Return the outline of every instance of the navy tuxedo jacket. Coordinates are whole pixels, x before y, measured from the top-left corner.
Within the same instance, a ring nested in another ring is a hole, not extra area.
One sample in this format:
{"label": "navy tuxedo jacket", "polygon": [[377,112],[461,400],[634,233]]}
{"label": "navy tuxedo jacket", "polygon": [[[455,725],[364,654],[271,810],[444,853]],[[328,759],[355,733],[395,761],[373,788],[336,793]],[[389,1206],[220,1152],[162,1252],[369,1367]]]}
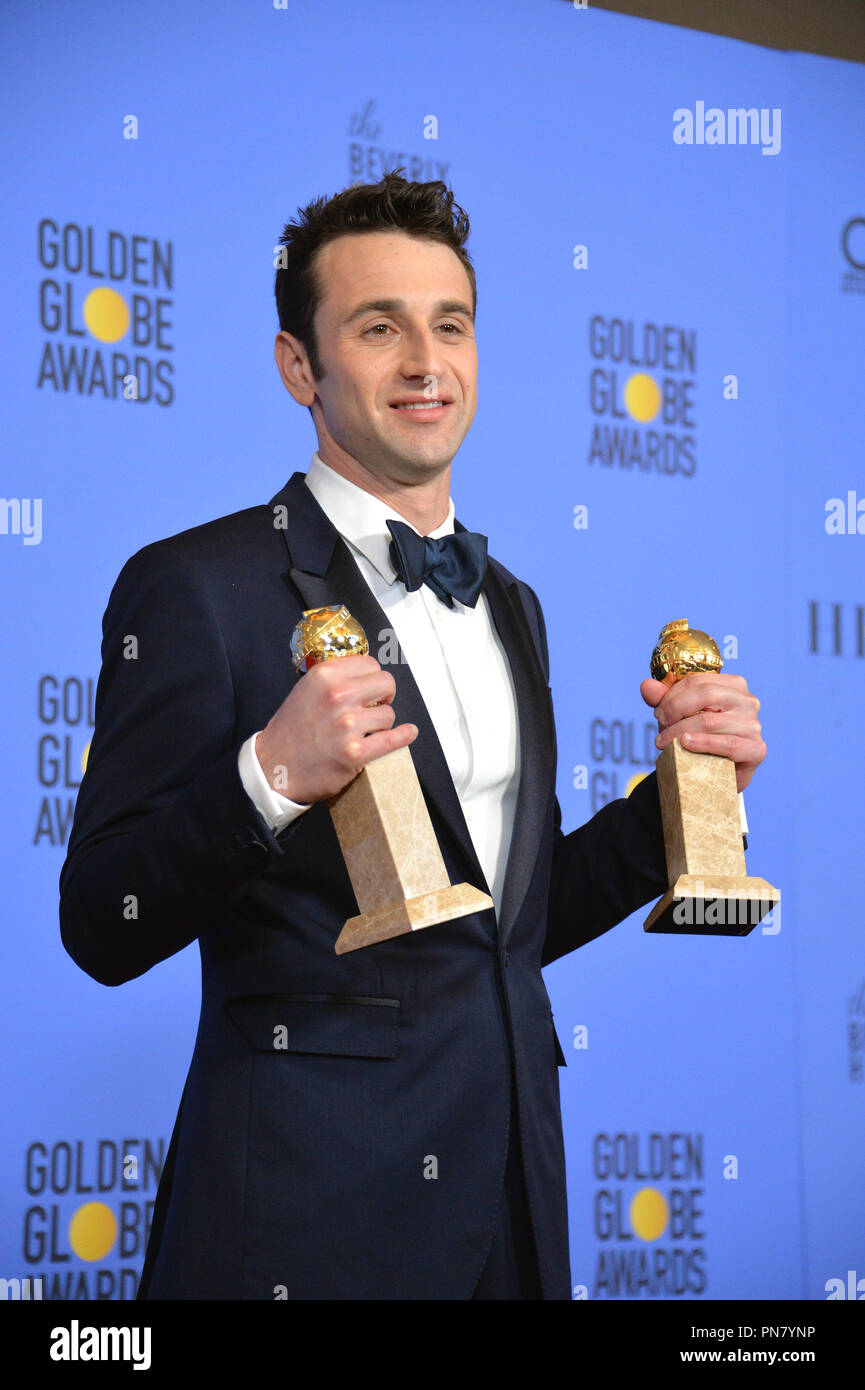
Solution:
{"label": "navy tuxedo jacket", "polygon": [[[565,1065],[540,968],[607,930],[667,888],[656,774],[565,836],[555,793],[556,745],[545,626],[536,594],[491,557],[483,587],[514,674],[521,741],[521,774],[500,918],[492,908],[338,957],[333,946],[344,922],[359,911],[325,801],[274,836],[242,787],[236,760],[243,741],[267,722],[299,678],[291,663],[290,638],[304,609],[343,602],[363,626],[374,652],[388,622],[345,544],[297,471],[269,504],[246,509],[147,546],[124,564],[105,612],[94,734],[60,881],[62,943],[81,968],[105,985],[127,982],[197,939],[201,953],[202,1005],[196,1042],[157,1197],[139,1299],[469,1299],[486,1262],[502,1190],[510,1124],[517,1125],[544,1299],[570,1298],[565,1172],[557,1067]],[[438,738],[407,663],[393,664],[395,721],[419,727],[411,752],[451,881],[488,890]],[[512,1076],[518,1103],[511,1116]]]}

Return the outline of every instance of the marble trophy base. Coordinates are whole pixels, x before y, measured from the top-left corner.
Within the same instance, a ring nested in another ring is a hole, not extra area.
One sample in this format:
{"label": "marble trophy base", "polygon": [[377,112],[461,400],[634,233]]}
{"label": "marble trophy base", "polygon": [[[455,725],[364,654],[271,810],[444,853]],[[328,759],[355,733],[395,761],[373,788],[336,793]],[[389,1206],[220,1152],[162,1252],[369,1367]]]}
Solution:
{"label": "marble trophy base", "polygon": [[643,923],[645,932],[738,936],[745,936],[780,900],[780,892],[763,878],[747,876],[741,830],[734,763],[727,757],[690,752],[675,738],[658,756],[656,768],[664,835],[669,888]]}
{"label": "marble trophy base", "polygon": [[346,788],[329,801],[329,808],[361,914],[347,920],[334,946],[338,955],[495,906],[492,897],[469,884],[451,885],[408,746],[371,761]]}
{"label": "marble trophy base", "polygon": [[737,877],[680,875],[674,884],[657,903],[643,925],[646,932],[681,934],[744,936],[780,902],[780,893],[763,878],[744,876]]}

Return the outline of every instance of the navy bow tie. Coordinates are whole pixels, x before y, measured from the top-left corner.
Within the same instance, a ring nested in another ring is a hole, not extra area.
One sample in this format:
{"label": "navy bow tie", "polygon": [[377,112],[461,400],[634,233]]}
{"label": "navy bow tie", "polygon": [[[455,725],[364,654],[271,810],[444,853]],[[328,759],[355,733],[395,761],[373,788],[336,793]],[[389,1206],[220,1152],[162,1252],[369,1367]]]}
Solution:
{"label": "navy bow tie", "polygon": [[465,531],[436,538],[421,536],[408,524],[389,519],[385,522],[392,535],[389,554],[397,574],[409,592],[418,590],[425,582],[449,608],[454,608],[453,598],[474,609],[481,590],[487,567],[487,536]]}

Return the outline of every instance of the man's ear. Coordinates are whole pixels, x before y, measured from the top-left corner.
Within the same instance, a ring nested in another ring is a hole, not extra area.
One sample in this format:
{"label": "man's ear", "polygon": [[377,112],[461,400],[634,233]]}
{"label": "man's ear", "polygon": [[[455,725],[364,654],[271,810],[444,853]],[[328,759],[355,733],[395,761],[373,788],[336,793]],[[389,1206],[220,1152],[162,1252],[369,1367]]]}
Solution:
{"label": "man's ear", "polygon": [[297,402],[304,406],[311,407],[315,398],[315,390],[314,381],[305,347],[299,339],[282,329],[276,336],[274,346],[274,355],[283,384]]}

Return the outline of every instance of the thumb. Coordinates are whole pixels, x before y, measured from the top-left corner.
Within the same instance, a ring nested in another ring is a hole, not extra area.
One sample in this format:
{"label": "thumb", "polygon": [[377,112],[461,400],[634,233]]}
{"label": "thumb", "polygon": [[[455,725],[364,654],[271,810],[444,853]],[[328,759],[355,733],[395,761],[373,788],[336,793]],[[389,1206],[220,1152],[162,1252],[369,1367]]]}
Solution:
{"label": "thumb", "polygon": [[642,697],[647,704],[653,708],[659,704],[668,692],[669,687],[659,681],[649,678],[645,678],[640,685],[640,692]]}

